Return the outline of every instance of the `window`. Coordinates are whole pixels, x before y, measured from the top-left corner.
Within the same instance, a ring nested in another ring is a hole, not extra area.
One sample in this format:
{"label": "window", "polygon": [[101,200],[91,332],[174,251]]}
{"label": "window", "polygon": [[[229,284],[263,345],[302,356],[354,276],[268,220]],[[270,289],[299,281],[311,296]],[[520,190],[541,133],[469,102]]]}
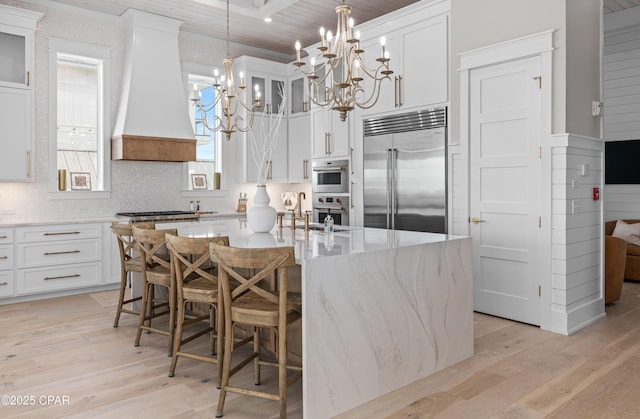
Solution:
{"label": "window", "polygon": [[[189,73],[187,83],[190,94],[189,101],[189,112],[197,142],[196,147],[196,161],[188,163],[188,190],[205,189],[199,185],[194,184],[193,179],[200,181],[206,181],[206,189],[210,190],[214,189],[214,173],[219,172],[220,164],[219,158],[220,142],[218,133],[211,131],[207,126],[207,122],[213,129],[217,109],[213,106],[215,98],[215,90],[212,85],[214,79]],[[198,99],[202,107],[196,106],[194,99]]]}
{"label": "window", "polygon": [[[74,191],[78,190],[93,191],[109,191],[109,133],[105,126],[105,121],[109,122],[105,97],[109,54],[108,50],[65,41],[50,40],[50,101],[51,113],[50,186],[50,190]],[[61,187],[57,177],[61,170],[66,174],[65,186]],[[83,187],[74,187],[74,176],[79,176],[84,180]]]}

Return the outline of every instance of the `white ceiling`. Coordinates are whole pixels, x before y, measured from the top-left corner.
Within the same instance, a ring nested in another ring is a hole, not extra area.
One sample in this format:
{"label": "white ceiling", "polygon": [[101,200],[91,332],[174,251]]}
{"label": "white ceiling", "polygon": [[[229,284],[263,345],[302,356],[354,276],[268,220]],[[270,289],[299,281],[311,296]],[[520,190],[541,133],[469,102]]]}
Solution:
{"label": "white ceiling", "polygon": [[[233,44],[238,43],[293,56],[295,39],[299,39],[304,47],[320,41],[318,31],[321,26],[335,31],[336,21],[335,7],[343,3],[343,0],[230,0],[230,39]],[[83,8],[116,16],[120,15],[129,7],[171,17],[184,21],[181,30],[226,40],[226,0],[51,0],[51,2]],[[420,0],[347,0],[346,4],[352,5],[352,16],[357,24],[365,22],[387,13],[414,3]],[[603,10],[605,14],[640,5],[640,0],[603,0]],[[272,23],[265,23],[264,17],[272,17]],[[23,0],[36,2],[40,0]]]}

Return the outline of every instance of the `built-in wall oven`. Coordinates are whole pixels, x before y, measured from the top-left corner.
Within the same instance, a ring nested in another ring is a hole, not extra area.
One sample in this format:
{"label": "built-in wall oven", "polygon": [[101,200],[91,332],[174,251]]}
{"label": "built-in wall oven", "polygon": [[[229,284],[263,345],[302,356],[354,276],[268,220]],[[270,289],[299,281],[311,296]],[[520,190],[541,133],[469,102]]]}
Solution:
{"label": "built-in wall oven", "polygon": [[331,214],[335,224],[338,225],[349,225],[349,195],[341,195],[323,194],[313,193],[312,213],[314,223],[323,223],[327,215]]}
{"label": "built-in wall oven", "polygon": [[349,193],[349,163],[347,159],[342,160],[313,161],[312,168],[312,190],[313,194],[320,193],[336,194],[343,193]]}

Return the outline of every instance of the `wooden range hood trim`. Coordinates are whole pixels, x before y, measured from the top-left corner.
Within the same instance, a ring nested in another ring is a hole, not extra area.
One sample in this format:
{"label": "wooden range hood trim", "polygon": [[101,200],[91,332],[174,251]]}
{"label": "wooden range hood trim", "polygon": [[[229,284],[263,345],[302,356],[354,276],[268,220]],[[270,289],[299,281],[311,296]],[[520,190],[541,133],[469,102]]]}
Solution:
{"label": "wooden range hood trim", "polygon": [[111,138],[111,160],[146,161],[183,162],[196,161],[196,139],[165,138],[123,134],[123,135]]}

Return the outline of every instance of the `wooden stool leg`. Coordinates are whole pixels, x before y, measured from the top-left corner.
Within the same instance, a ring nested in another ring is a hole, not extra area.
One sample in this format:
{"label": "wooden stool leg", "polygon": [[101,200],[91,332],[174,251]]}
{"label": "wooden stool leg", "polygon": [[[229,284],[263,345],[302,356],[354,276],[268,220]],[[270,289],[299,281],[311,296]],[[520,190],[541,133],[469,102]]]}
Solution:
{"label": "wooden stool leg", "polygon": [[169,377],[173,377],[174,375],[177,363],[177,354],[181,348],[182,340],[183,325],[185,316],[185,311],[184,302],[180,302],[178,305],[177,322],[176,331],[174,337],[174,343],[173,347],[172,360],[170,368]]}
{"label": "wooden stool leg", "polygon": [[223,360],[225,336],[224,319],[224,310],[220,310],[221,306],[215,306],[216,314],[217,317],[216,322],[216,337],[217,335],[216,344],[216,355],[218,371],[218,379],[217,388],[220,389],[221,388],[223,367]]}
{"label": "wooden stool leg", "polygon": [[176,301],[176,294],[175,287],[170,286],[168,292],[169,290],[169,333],[168,352],[168,356],[172,356],[175,336],[176,315],[175,311]]}
{"label": "wooden stool leg", "polygon": [[209,324],[210,330],[209,334],[210,338],[210,355],[216,355],[216,340],[215,342],[217,330],[215,317],[214,312],[214,305],[209,305],[208,310],[209,308]]}
{"label": "wooden stool leg", "polygon": [[287,362],[287,352],[286,341],[287,333],[285,324],[284,328],[277,331],[278,337],[278,353],[279,392],[280,414],[280,418],[286,419],[287,415],[287,368],[286,370]]}
{"label": "wooden stool leg", "polygon": [[253,341],[255,357],[253,361],[254,365],[254,385],[261,385],[260,362],[260,341],[261,331],[259,327],[254,327],[254,336]]}
{"label": "wooden stool leg", "polygon": [[114,322],[113,327],[118,327],[119,320],[123,306],[125,292],[127,280],[127,273],[125,269],[121,267],[121,280],[119,296],[118,304],[117,308]]}
{"label": "wooden stool leg", "polygon": [[230,320],[225,319],[224,327],[225,333],[223,368],[221,384],[220,389],[219,400],[216,412],[216,418],[219,418],[223,416],[223,410],[226,397],[226,387],[228,385],[231,367],[231,359],[234,343],[233,331],[232,329]]}
{"label": "wooden stool leg", "polygon": [[[134,346],[139,346],[141,336],[142,332],[142,327],[146,319],[149,303],[149,297],[153,298],[153,296],[150,296],[149,284],[145,282],[143,288],[142,302],[141,305],[137,332],[135,341]],[[153,300],[150,301],[153,303]]]}

